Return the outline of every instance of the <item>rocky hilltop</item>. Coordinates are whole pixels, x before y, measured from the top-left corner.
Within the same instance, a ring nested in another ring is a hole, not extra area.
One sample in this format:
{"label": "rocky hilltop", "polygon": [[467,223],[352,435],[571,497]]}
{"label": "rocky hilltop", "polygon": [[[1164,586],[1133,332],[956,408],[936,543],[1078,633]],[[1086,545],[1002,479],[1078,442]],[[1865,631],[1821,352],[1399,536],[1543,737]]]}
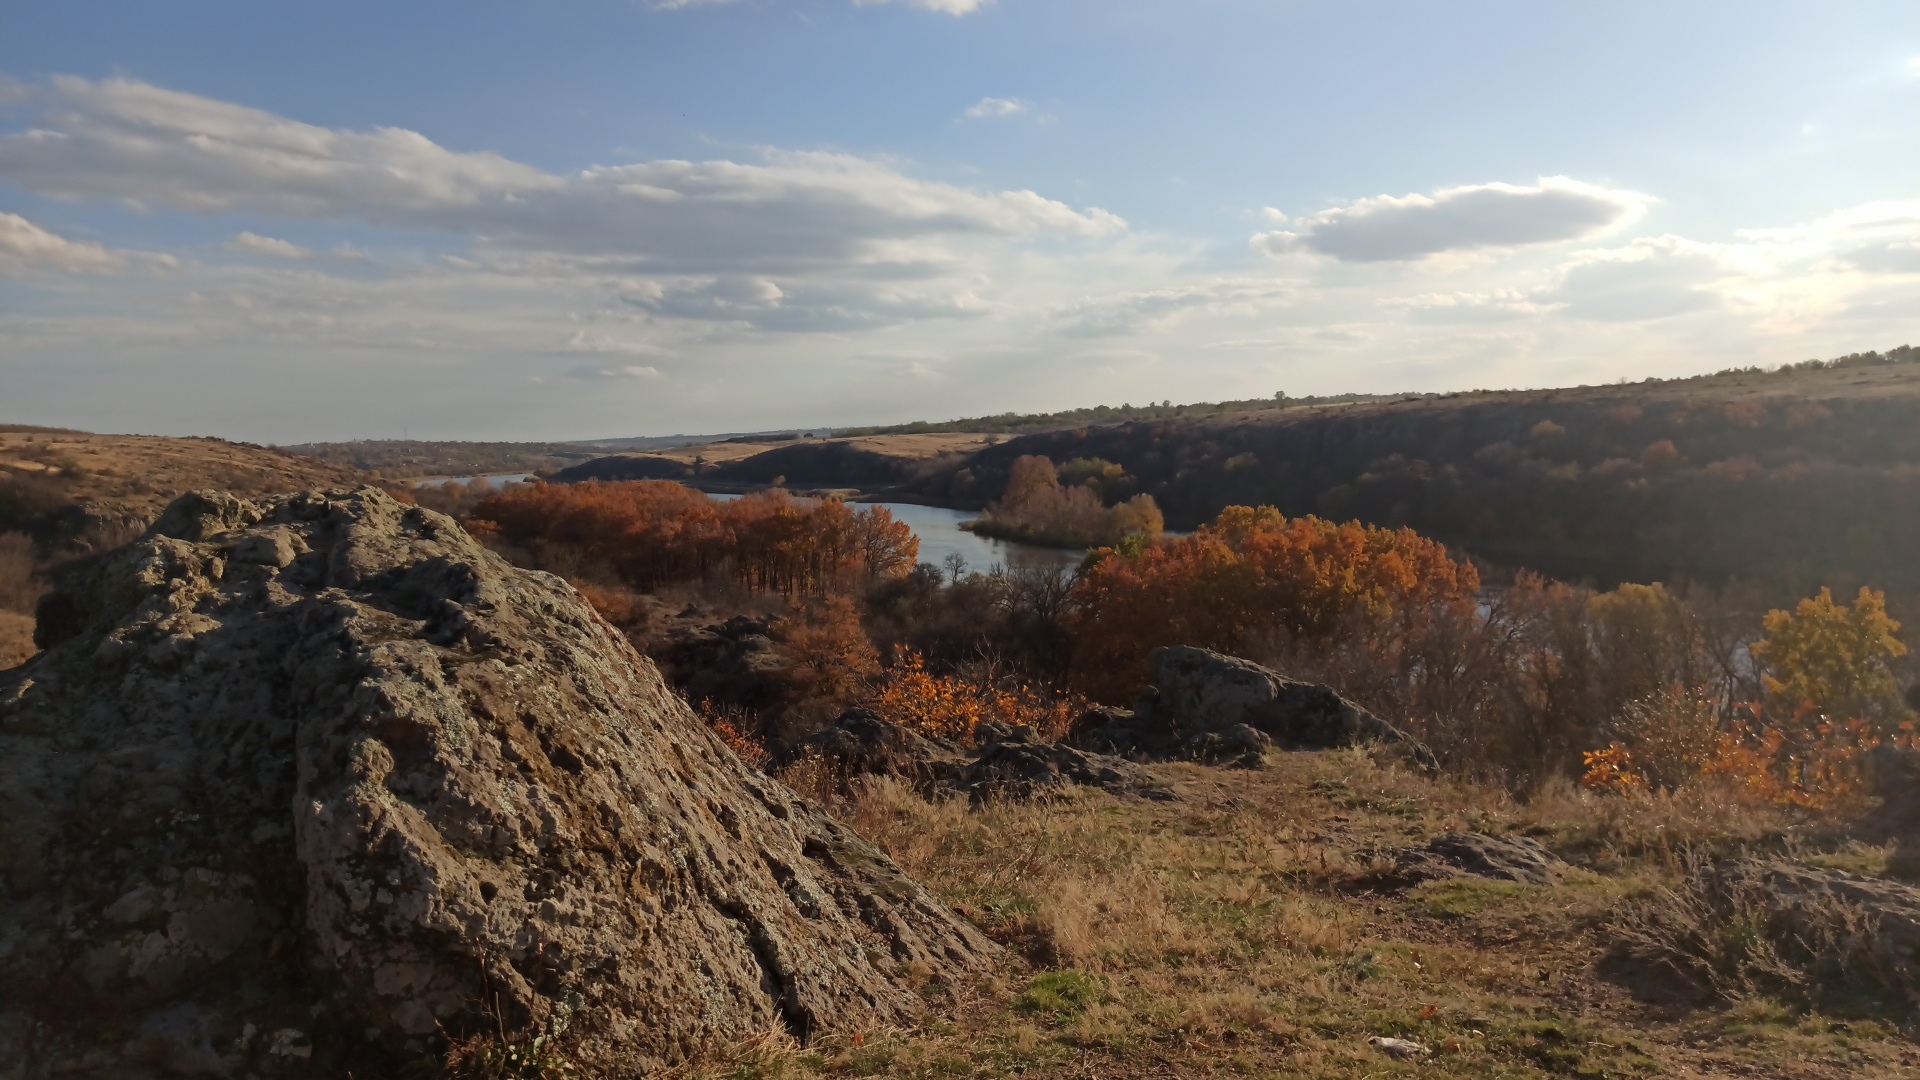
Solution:
{"label": "rocky hilltop", "polygon": [[665,686],[655,669],[557,577],[511,568],[446,518],[369,490],[248,500],[208,491],[178,499],[140,540],[71,571],[42,611],[43,654],[0,680],[0,1076],[385,1075],[468,1031],[559,1031],[580,1065],[641,1070],[674,1062],[717,1042],[782,1026],[802,1035],[833,1026],[898,1021],[918,1009],[917,987],[987,964],[996,948],[846,827],[736,760]]}

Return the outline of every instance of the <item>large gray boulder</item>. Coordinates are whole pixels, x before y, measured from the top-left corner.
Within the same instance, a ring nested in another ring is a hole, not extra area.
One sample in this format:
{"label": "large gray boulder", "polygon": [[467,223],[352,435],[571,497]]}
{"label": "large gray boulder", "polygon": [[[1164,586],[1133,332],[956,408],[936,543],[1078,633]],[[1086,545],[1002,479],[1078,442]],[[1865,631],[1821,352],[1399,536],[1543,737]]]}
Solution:
{"label": "large gray boulder", "polygon": [[1137,698],[1132,712],[1107,708],[1091,710],[1076,723],[1069,737],[1075,744],[1103,752],[1151,757],[1181,756],[1203,760],[1220,760],[1225,748],[1236,748],[1239,760],[1249,764],[1257,759],[1262,737],[1289,749],[1328,749],[1378,742],[1425,771],[1437,768],[1437,760],[1425,745],[1326,686],[1290,679],[1253,662],[1192,646],[1159,647],[1149,654],[1149,684]]}
{"label": "large gray boulder", "polygon": [[918,1010],[920,979],[952,979],[990,962],[997,948],[849,830],[731,755],[625,640],[557,577],[511,568],[446,518],[367,490],[246,501],[211,491],[179,499],[143,539],[69,576],[41,622],[47,651],[0,682],[0,1077],[382,1076],[439,1047],[440,1031],[555,1029],[583,1067],[635,1073],[679,1061],[711,1044],[783,1027],[802,1035],[837,1026],[900,1022]]}

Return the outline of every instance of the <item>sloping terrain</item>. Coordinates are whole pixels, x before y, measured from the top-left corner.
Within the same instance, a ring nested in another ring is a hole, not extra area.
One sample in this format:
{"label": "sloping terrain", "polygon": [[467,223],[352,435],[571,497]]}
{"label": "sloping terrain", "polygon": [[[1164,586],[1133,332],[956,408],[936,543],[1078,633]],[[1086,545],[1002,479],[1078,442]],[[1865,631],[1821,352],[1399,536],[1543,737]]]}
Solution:
{"label": "sloping terrain", "polygon": [[780,481],[787,485],[884,491],[907,485],[942,465],[962,461],[966,456],[998,440],[996,436],[965,433],[897,434],[836,438],[800,439],[771,443],[755,438],[703,444],[644,454],[610,455],[561,470],[551,476],[554,481],[663,479],[691,481],[720,488],[752,488]]}
{"label": "sloping terrain", "polygon": [[[1497,793],[1379,766],[1360,751],[1269,753],[1264,770],[1149,765],[1174,798],[1153,802],[1089,791],[1042,806],[927,803],[898,783],[873,785],[833,809],[943,897],[1024,956],[1024,964],[980,985],[951,1023],[821,1041],[807,1048],[765,1041],[724,1056],[697,1072],[700,1078],[951,1077],[1106,1078],[1297,1077],[1321,1080],[1410,1077],[1525,1078],[1759,1077],[1816,1080],[1920,1076],[1908,1005],[1895,993],[1855,1009],[1809,1010],[1762,992],[1728,1003],[1663,967],[1621,956],[1616,917],[1662,897],[1684,852],[1778,847],[1785,837],[1779,817],[1701,801],[1620,800],[1560,790],[1518,806]],[[1887,850],[1805,839],[1796,847],[1805,864],[1877,874]]]}
{"label": "sloping terrain", "polygon": [[1102,486],[1109,500],[1151,493],[1174,528],[1193,528],[1230,504],[1274,505],[1286,513],[1409,527],[1497,564],[1608,584],[1620,581],[1745,580],[1796,592],[1826,584],[1844,591],[1865,583],[1904,594],[1920,593],[1920,568],[1905,539],[1920,531],[1920,365],[1904,363],[1765,373],[1736,373],[1690,380],[1556,390],[1493,392],[1231,414],[1217,418],[1080,428],[1028,435],[985,448],[910,485],[913,494],[950,505],[975,506],[997,496],[1016,457],[1037,453],[1061,462],[1093,457],[1120,465],[1125,478]]}
{"label": "sloping terrain", "polygon": [[268,448],[216,439],[113,435],[0,426],[0,531],[30,531],[45,550],[78,543],[91,550],[125,541],[149,524],[172,499],[192,489],[222,489],[244,496],[358,486],[367,478],[355,468]]}

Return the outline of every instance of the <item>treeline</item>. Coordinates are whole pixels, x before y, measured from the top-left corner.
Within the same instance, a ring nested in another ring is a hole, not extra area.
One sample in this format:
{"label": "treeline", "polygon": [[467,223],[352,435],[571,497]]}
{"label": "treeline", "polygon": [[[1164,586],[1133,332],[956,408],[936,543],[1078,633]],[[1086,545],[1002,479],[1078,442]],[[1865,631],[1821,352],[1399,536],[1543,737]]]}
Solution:
{"label": "treeline", "polygon": [[1159,538],[1165,526],[1162,516],[1151,495],[1137,494],[1107,506],[1101,484],[1121,477],[1119,467],[1107,462],[1083,459],[1059,469],[1047,457],[1026,456],[1015,461],[1003,496],[967,527],[978,534],[1060,548],[1088,548],[1150,542]]}
{"label": "treeline", "polygon": [[1218,418],[1088,427],[1021,436],[926,473],[908,485],[915,496],[951,505],[983,506],[1006,488],[1015,461],[1026,456],[1110,462],[1122,473],[1107,499],[1152,495],[1171,528],[1191,529],[1232,505],[1272,505],[1286,513],[1409,527],[1491,563],[1601,584],[1647,580],[1747,581],[1801,593],[1825,584],[1849,592],[1866,583],[1891,590],[1905,603],[1920,593],[1920,560],[1912,559],[1906,538],[1920,532],[1920,387],[1902,371],[1871,371],[1911,364],[1915,349],[1805,364],[1788,373],[1736,373],[1705,382],[1530,392]]}
{"label": "treeline", "polygon": [[1206,417],[1235,413],[1258,412],[1300,406],[1411,399],[1435,396],[1416,394],[1344,394],[1294,397],[1278,391],[1271,397],[1179,404],[1166,401],[1136,406],[1130,403],[1114,406],[1102,405],[1055,412],[1022,414],[1013,412],[939,422],[917,421],[904,424],[834,429],[835,438],[888,434],[954,433],[1024,433],[1066,426]]}
{"label": "treeline", "polygon": [[749,589],[792,596],[841,593],[866,581],[904,573],[917,563],[918,538],[883,507],[851,508],[838,500],[799,500],[778,489],[722,502],[679,484],[659,480],[617,483],[523,484],[478,502],[467,524],[476,534],[520,548],[537,563],[578,569],[586,564],[607,571],[629,587],[643,589],[722,578]]}
{"label": "treeline", "polygon": [[1602,592],[1524,574],[1511,588],[1485,593],[1473,568],[1419,534],[1234,507],[1191,536],[1129,553],[1099,552],[1076,585],[1066,627],[1075,640],[1072,678],[1091,697],[1119,703],[1139,684],[1147,651],[1163,644],[1201,645],[1262,661],[1292,676],[1325,682],[1424,739],[1453,771],[1493,778],[1525,792],[1556,776],[1579,775],[1589,786],[1621,792],[1715,784],[1746,797],[1813,808],[1842,808],[1866,793],[1866,755],[1880,745],[1913,743],[1916,718],[1894,667],[1908,654],[1879,594],[1863,588],[1849,607],[1824,590],[1790,610],[1765,611],[1725,594],[1633,584]]}

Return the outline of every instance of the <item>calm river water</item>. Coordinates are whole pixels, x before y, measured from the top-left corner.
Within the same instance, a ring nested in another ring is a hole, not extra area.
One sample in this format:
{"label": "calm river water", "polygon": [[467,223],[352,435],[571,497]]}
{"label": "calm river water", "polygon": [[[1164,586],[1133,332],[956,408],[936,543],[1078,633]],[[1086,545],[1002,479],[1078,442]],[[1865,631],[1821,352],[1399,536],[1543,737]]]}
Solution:
{"label": "calm river water", "polygon": [[[1014,565],[1075,566],[1085,552],[1042,547],[982,537],[960,528],[960,523],[976,518],[978,513],[916,504],[882,502],[851,505],[884,507],[913,530],[920,540],[919,561],[944,567],[948,555],[957,554],[965,560],[967,571],[989,572],[997,567]],[[710,493],[710,497],[724,501],[740,498],[737,494]]]}
{"label": "calm river water", "polygon": [[[1072,567],[1085,555],[1082,551],[1049,548],[981,537],[960,528],[960,523],[978,517],[977,513],[908,503],[865,503],[888,509],[895,518],[908,524],[920,539],[919,561],[944,567],[948,555],[957,554],[963,558],[969,571],[989,572],[996,567],[1012,565],[1052,565]],[[497,486],[531,479],[531,474],[496,474],[485,477]],[[438,485],[451,479],[466,483],[482,477],[457,477],[417,481],[417,486]],[[738,494],[708,493],[715,500],[728,501],[739,498]]]}

